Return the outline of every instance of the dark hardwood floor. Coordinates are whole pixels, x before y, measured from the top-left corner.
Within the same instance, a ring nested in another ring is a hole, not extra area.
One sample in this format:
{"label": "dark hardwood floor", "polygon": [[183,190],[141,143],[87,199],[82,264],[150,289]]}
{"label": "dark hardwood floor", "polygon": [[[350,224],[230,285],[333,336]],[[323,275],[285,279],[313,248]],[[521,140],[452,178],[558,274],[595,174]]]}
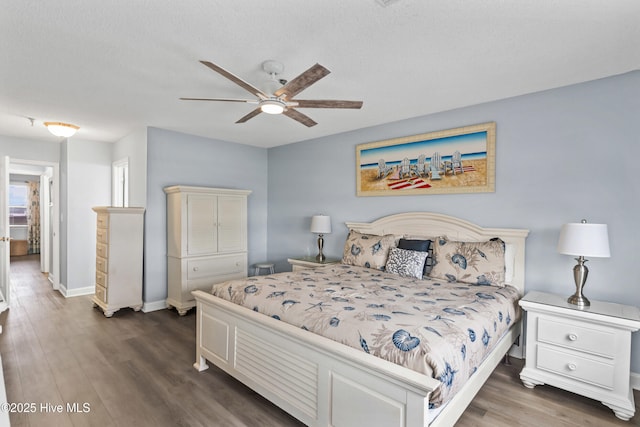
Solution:
{"label": "dark hardwood floor", "polygon": [[[92,304],[88,296],[64,299],[59,292],[53,291],[45,276],[39,273],[37,256],[12,258],[11,269],[12,302],[10,310],[2,315],[3,332],[0,336],[0,344],[8,402],[35,403],[35,413],[11,413],[12,426],[277,426],[301,426],[299,422],[213,366],[200,374],[191,367],[195,357],[195,315],[191,312],[182,318],[169,309],[144,314],[123,308],[108,320]],[[597,402],[546,386],[526,389],[517,378],[522,362],[514,359],[512,366],[500,365],[456,425],[461,427],[540,426],[640,426],[640,416],[636,415],[629,423],[618,420],[609,409]],[[46,412],[46,404],[63,406],[63,413]],[[78,412],[67,412],[67,406],[76,403]]]}

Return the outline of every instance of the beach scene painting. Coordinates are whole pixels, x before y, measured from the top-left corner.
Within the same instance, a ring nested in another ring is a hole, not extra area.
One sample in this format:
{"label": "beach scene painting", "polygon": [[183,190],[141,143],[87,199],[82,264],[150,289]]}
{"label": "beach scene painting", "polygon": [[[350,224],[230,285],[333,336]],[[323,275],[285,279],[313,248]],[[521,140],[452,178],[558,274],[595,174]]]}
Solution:
{"label": "beach scene painting", "polygon": [[495,122],[485,123],[440,131],[361,144],[356,147],[357,196],[378,196],[432,194],[495,192],[495,138],[496,126]]}

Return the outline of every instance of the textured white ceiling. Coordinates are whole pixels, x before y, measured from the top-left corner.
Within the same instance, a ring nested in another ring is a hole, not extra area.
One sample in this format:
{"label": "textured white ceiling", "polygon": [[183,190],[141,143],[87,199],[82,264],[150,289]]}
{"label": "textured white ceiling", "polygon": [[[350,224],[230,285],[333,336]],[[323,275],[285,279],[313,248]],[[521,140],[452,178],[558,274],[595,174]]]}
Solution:
{"label": "textured white ceiling", "polygon": [[[376,0],[343,1],[255,0],[114,0],[94,1],[72,0],[3,0],[0,17],[0,134],[55,141],[41,123],[45,121],[63,121],[81,126],[77,138],[112,142],[143,126],[154,126],[212,138],[265,147],[270,147],[566,85],[640,69],[640,0],[399,0],[384,7]],[[197,62],[204,59],[215,63],[258,87],[265,76],[259,65],[268,58],[285,63],[284,79],[291,79],[317,62],[333,72],[300,94],[297,98],[363,100],[362,110],[301,109],[319,124],[310,129],[284,116],[260,115],[244,124],[233,123],[255,107],[248,104],[180,101],[178,97],[215,97],[246,98],[249,93]],[[26,117],[36,118],[33,128]]]}

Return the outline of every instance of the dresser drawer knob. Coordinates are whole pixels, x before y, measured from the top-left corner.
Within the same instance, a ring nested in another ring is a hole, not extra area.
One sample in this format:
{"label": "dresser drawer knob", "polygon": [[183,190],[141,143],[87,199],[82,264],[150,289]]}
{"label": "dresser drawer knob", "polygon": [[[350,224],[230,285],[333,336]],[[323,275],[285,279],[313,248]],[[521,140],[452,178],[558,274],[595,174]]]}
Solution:
{"label": "dresser drawer knob", "polygon": [[193,267],[193,271],[198,271],[199,268],[197,267]]}
{"label": "dresser drawer knob", "polygon": [[571,341],[575,341],[579,338],[578,337],[576,334],[572,333],[571,332],[568,336],[569,340]]}
{"label": "dresser drawer knob", "polygon": [[572,363],[569,363],[568,362],[567,367],[570,371],[575,371],[577,368],[576,364]]}

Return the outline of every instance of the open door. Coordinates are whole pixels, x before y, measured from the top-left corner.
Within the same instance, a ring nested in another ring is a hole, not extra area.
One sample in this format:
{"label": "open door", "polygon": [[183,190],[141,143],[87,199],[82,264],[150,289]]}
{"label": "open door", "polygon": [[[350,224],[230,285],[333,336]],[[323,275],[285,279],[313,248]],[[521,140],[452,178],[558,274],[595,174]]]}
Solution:
{"label": "open door", "polygon": [[9,283],[10,241],[9,214],[9,156],[3,156],[0,160],[0,313],[9,308],[9,292],[10,288]]}

